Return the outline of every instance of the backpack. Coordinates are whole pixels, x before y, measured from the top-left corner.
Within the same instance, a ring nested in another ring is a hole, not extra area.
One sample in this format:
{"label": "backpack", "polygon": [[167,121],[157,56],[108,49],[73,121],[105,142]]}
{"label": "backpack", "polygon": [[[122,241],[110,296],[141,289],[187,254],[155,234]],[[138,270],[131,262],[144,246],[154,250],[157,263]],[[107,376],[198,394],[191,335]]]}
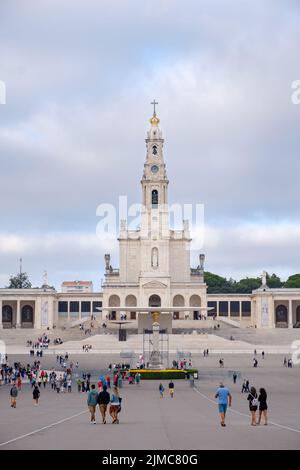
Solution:
{"label": "backpack", "polygon": [[251,393],[252,400],[251,402],[251,406],[256,407],[258,406],[259,402],[258,403],[258,398],[253,396]]}

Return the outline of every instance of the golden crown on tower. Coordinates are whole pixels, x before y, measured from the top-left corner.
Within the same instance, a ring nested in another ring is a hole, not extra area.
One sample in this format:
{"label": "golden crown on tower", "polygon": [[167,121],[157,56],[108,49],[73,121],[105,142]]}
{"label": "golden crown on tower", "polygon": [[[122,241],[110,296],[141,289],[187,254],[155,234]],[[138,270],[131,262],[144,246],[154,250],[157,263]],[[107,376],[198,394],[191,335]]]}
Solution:
{"label": "golden crown on tower", "polygon": [[159,124],[160,120],[156,115],[155,113],[149,120],[150,124],[156,126]]}

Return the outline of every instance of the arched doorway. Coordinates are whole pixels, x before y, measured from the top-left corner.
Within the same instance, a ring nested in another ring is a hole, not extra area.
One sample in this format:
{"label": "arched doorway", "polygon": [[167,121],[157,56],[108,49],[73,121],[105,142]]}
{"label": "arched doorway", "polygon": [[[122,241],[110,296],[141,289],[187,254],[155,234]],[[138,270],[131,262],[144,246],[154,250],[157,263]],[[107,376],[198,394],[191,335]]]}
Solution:
{"label": "arched doorway", "polygon": [[[201,305],[201,299],[199,295],[198,295],[195,294],[190,297],[190,302],[189,300],[190,307],[200,307]],[[194,320],[198,320],[200,317],[200,311],[195,309],[193,312],[193,318]]]}
{"label": "arched doorway", "polygon": [[288,321],[288,311],[286,306],[284,305],[278,305],[276,308],[275,314],[276,326],[281,327],[287,327]]}
{"label": "arched doorway", "polygon": [[[135,296],[131,294],[128,294],[125,300],[125,306],[128,307],[136,307],[137,305],[137,300]],[[132,311],[131,313],[130,311],[130,318],[131,320],[135,320],[136,318],[136,311]]]}
{"label": "arched doorway", "polygon": [[[119,296],[114,294],[109,297],[109,306],[112,307],[119,307],[120,305],[120,300]],[[116,320],[116,311],[110,311],[109,315],[109,319],[112,320]]]}
{"label": "arched doorway", "polygon": [[33,327],[34,315],[33,307],[30,305],[24,305],[21,310],[21,322],[22,326],[27,327]]}
{"label": "arched doorway", "polygon": [[[176,307],[183,307],[184,305],[184,298],[182,295],[178,294],[174,296],[173,301],[173,306]],[[180,315],[178,311],[176,311],[176,308],[174,308],[173,317],[174,320],[176,320],[180,318]]]}
{"label": "arched doorway", "polygon": [[296,311],[296,322],[300,322],[300,305],[298,305]]}
{"label": "arched doorway", "polygon": [[149,307],[161,307],[161,300],[160,296],[159,296],[155,294],[154,294],[150,296],[149,301]]}
{"label": "arched doorway", "polygon": [[9,305],[4,305],[2,308],[2,320],[3,326],[8,328],[12,328],[13,320],[13,310],[11,306]]}

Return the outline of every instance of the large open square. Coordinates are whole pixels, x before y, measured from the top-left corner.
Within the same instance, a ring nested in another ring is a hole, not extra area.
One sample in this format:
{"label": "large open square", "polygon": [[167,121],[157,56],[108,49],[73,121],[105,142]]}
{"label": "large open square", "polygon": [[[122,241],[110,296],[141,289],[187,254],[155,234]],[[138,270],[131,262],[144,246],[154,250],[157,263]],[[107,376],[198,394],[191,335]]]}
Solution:
{"label": "large open square", "polygon": [[[175,380],[175,392],[173,400],[168,394],[168,381],[163,382],[166,388],[164,398],[160,398],[157,381],[143,381],[138,385],[125,383],[120,392],[123,399],[119,425],[112,425],[109,417],[105,426],[101,422],[99,410],[97,411],[95,427],[90,425],[85,393],[78,393],[75,382],[71,393],[58,394],[50,389],[50,384],[44,390],[42,385],[39,406],[34,406],[30,384],[23,385],[17,401],[17,409],[10,408],[9,385],[0,386],[0,410],[1,416],[0,439],[0,450],[11,449],[96,449],[100,450],[117,449],[160,449],[164,450],[187,449],[249,449],[249,444],[254,449],[300,449],[299,367],[289,369],[283,366],[283,357],[278,355],[266,355],[265,360],[260,359],[258,369],[252,368],[252,355],[231,354],[224,357],[224,368],[219,368],[218,355],[193,357],[193,365],[199,369],[199,379],[193,388],[188,380]],[[241,394],[242,381],[246,378],[257,387],[265,387],[268,393],[269,415],[269,424],[251,427],[247,397],[247,393]],[[70,358],[75,362],[79,362],[78,374],[89,371],[94,381],[110,362],[117,362],[121,360],[119,355],[81,354]],[[228,412],[226,428],[220,427],[217,405],[214,395],[221,379],[229,387],[233,397],[232,407]],[[48,369],[57,368],[55,357],[46,355],[41,362],[43,367]],[[235,386],[232,380],[232,370],[242,373]],[[28,356],[15,356],[15,360],[27,362]]]}

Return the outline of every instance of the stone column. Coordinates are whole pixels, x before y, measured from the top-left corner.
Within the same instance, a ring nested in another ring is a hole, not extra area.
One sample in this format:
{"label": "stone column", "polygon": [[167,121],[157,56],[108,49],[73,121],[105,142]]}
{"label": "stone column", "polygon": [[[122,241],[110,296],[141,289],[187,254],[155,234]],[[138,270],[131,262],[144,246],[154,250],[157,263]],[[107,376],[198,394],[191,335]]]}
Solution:
{"label": "stone column", "polygon": [[150,355],[150,361],[149,368],[152,369],[161,369],[163,368],[162,359],[160,348],[160,325],[158,321],[160,316],[161,315],[157,312],[152,313],[153,321],[153,326],[152,324],[153,332],[152,342],[153,341],[152,347],[152,351]]}
{"label": "stone column", "polygon": [[[82,319],[82,303],[80,300],[79,305],[79,319]],[[90,311],[90,318],[92,314]]]}
{"label": "stone column", "polygon": [[292,305],[292,301],[293,300],[289,299],[288,316],[288,326],[289,328],[293,328],[293,314]]}
{"label": "stone column", "polygon": [[2,312],[3,302],[4,301],[0,300],[0,329],[4,328],[3,327],[2,314]]}
{"label": "stone column", "polygon": [[217,306],[216,307],[216,313],[218,319],[219,317],[219,301],[216,301]]}
{"label": "stone column", "polygon": [[228,317],[230,320],[231,316],[231,301],[228,301]]}
{"label": "stone column", "polygon": [[19,300],[17,300],[17,309],[16,324],[16,328],[21,328],[21,305],[20,307],[21,301]]}
{"label": "stone column", "polygon": [[239,301],[239,319],[241,322],[242,318],[242,301]]}

